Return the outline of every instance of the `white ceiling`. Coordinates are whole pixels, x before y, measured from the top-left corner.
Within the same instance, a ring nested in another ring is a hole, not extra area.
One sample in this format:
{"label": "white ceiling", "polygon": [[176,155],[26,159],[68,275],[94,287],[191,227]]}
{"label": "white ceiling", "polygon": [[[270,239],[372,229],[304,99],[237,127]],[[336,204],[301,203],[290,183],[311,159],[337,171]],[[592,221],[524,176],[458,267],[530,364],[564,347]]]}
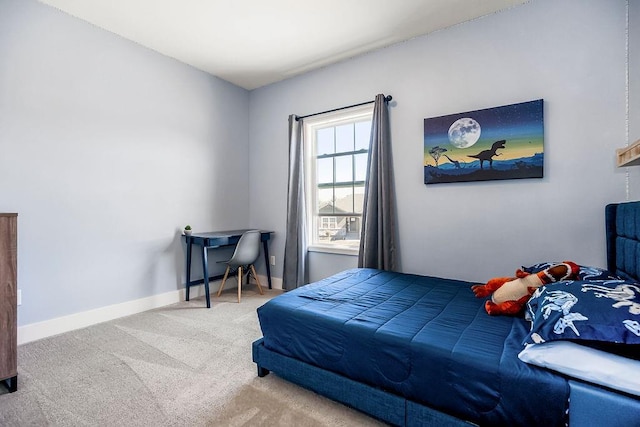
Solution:
{"label": "white ceiling", "polygon": [[247,89],[253,89],[346,59],[520,4],[529,0],[233,0],[39,0],[42,2],[118,35]]}

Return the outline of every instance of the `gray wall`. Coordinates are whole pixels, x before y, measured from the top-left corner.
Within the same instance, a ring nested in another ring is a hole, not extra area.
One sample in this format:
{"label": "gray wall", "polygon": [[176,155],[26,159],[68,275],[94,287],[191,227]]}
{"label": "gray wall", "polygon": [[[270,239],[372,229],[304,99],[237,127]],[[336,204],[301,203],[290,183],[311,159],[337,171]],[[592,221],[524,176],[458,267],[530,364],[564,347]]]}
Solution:
{"label": "gray wall", "polygon": [[[629,131],[628,144],[640,140],[640,3],[636,0],[629,0],[629,56],[628,60],[629,66],[629,97],[628,130]],[[640,168],[636,167],[630,167],[625,169],[628,176],[629,196],[630,200],[640,200]],[[623,148],[626,144],[620,144]]]}
{"label": "gray wall", "polygon": [[[390,111],[399,218],[399,240],[402,271],[483,281],[490,277],[512,273],[520,265],[542,261],[570,259],[580,263],[604,266],[604,204],[625,199],[626,171],[615,168],[615,149],[625,145],[626,83],[626,0],[537,1],[428,35],[251,92],[250,101],[251,168],[262,170],[261,177],[251,181],[251,222],[278,231],[271,251],[282,259],[286,213],[287,151],[287,116],[292,113],[302,115],[372,99],[376,93],[390,94],[395,98]],[[545,99],[545,178],[539,179],[434,185],[423,185],[423,118],[532,100]],[[311,256],[311,271],[333,273],[332,256]],[[282,263],[277,263],[274,274],[281,277]]]}
{"label": "gray wall", "polygon": [[[631,0],[629,2],[629,142],[632,143],[640,139],[640,2]],[[640,192],[640,188],[636,189]]]}
{"label": "gray wall", "polygon": [[18,310],[19,324],[23,325],[179,289],[183,280],[183,251],[178,232],[188,222],[197,230],[240,228],[248,225],[248,92],[228,83],[31,0],[0,0],[0,211],[19,212],[18,274],[23,303]]}
{"label": "gray wall", "polygon": [[[626,91],[626,0],[541,0],[416,39],[248,93],[239,88],[31,0],[0,0],[0,211],[19,212],[19,284],[24,300],[18,312],[20,326],[182,288],[183,252],[178,231],[188,222],[197,230],[254,227],[276,230],[271,250],[278,260],[273,275],[281,278],[286,209],[287,117],[290,113],[305,114],[368,100],[380,92],[394,95],[391,116],[400,228],[400,247],[403,271],[477,280],[512,272],[519,264],[567,258],[583,263],[604,265],[603,205],[624,199],[627,186],[640,193],[640,169],[615,169],[615,149],[626,145],[626,99],[629,94],[630,140],[640,139],[638,61],[632,46],[640,44],[638,32],[630,25],[630,92]],[[545,98],[545,179],[425,186],[422,182],[423,118],[531,100]],[[356,257],[311,253],[313,280],[356,264]],[[630,2],[630,19],[640,22],[637,2]]]}

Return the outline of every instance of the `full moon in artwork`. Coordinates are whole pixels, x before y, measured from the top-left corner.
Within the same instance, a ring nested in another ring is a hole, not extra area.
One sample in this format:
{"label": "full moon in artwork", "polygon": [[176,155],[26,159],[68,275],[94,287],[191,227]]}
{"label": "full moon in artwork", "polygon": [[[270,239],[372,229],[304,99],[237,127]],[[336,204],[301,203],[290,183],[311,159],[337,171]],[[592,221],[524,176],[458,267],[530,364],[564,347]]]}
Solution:
{"label": "full moon in artwork", "polygon": [[464,149],[473,146],[479,139],[481,132],[481,128],[478,122],[471,118],[462,118],[455,121],[450,127],[448,132],[449,142],[457,148]]}

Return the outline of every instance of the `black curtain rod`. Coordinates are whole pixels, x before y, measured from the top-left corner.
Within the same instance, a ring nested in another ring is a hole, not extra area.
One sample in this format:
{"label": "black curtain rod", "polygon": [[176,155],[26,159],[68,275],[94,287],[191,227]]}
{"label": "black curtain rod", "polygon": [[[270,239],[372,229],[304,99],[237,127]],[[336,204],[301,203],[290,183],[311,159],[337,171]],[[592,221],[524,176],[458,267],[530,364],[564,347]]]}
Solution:
{"label": "black curtain rod", "polygon": [[[356,107],[369,104],[375,102],[375,99],[374,101],[370,101],[352,105],[347,106],[321,112],[311,114],[303,116],[296,116],[296,121],[306,118],[322,114],[338,111],[345,109]],[[387,103],[391,101],[392,99],[392,95],[388,95],[384,98]]]}

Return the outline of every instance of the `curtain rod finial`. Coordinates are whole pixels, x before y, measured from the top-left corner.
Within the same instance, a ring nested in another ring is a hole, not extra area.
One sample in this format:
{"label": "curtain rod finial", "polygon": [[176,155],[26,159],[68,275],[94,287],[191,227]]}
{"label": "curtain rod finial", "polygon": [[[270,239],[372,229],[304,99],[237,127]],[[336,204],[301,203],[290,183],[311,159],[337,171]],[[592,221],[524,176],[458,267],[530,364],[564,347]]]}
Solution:
{"label": "curtain rod finial", "polygon": [[387,102],[389,102],[393,99],[391,95],[387,95],[385,98],[386,103]]}

